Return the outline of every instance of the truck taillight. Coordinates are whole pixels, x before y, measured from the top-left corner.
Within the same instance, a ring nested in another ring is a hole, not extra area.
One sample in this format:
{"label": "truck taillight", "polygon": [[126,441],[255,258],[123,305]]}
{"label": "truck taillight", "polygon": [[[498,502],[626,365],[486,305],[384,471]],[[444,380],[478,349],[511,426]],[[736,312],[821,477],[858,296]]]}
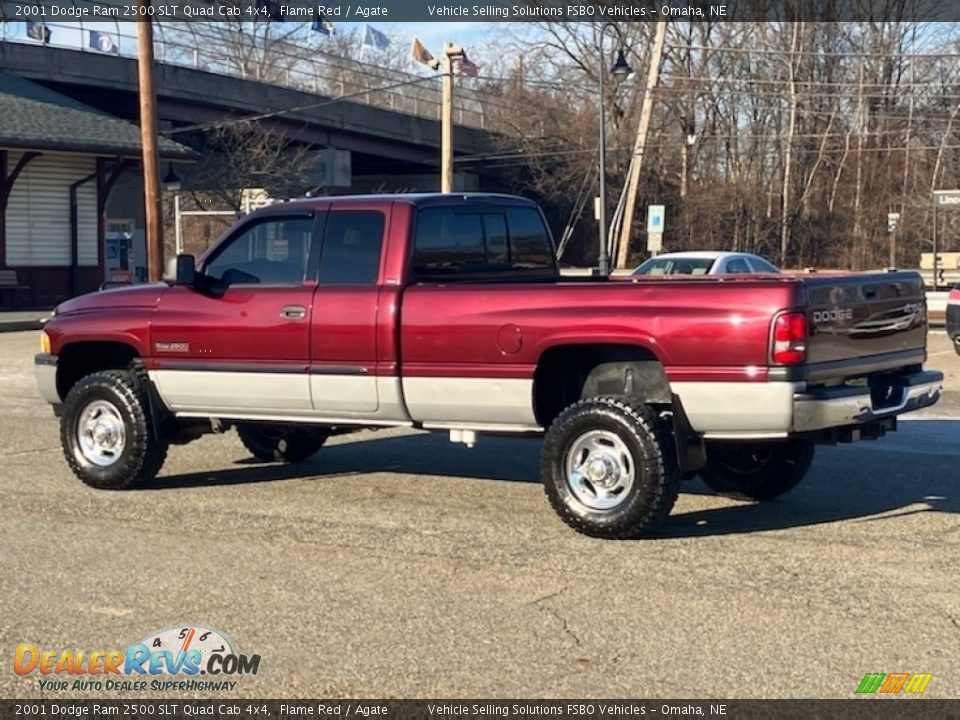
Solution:
{"label": "truck taillight", "polygon": [[773,333],[772,361],[776,364],[791,365],[802,363],[806,357],[807,323],[804,313],[797,312],[783,314],[777,317],[774,324]]}
{"label": "truck taillight", "polygon": [[960,303],[960,283],[949,292],[948,301],[952,303]]}

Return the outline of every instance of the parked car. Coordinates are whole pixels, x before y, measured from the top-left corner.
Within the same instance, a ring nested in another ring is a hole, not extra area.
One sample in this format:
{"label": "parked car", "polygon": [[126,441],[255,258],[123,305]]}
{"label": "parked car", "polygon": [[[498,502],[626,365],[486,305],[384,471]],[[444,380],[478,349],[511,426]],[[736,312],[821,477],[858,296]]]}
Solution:
{"label": "parked car", "polygon": [[688,251],[658,255],[647,260],[634,271],[633,275],[659,276],[664,275],[714,275],[764,273],[779,273],[778,268],[758,255],[747,253],[700,251]]}
{"label": "parked car", "polygon": [[957,284],[950,292],[948,296],[946,311],[946,329],[948,336],[954,344],[955,349],[960,355],[960,284]]}
{"label": "parked car", "polygon": [[473,446],[481,433],[542,435],[541,476],[549,501],[563,520],[578,531],[607,538],[636,537],[669,515],[683,479],[699,473],[712,488],[764,501],[791,490],[808,473],[816,444],[875,438],[896,429],[896,416],[937,402],[944,375],[924,370],[927,323],[921,278],[916,272],[747,278],[735,283],[716,278],[670,278],[648,284],[559,276],[553,241],[539,207],[526,199],[497,195],[412,194],[308,199],[273,205],[246,216],[195,263],[193,256],[177,256],[175,282],[101,291],[64,302],[43,329],[36,369],[40,391],[61,417],[61,442],[67,464],[82,481],[98,489],[125,489],[146,483],[159,473],[170,445],[234,427],[249,452],[262,460],[303,461],[316,453],[330,435],[368,427],[404,426],[449,433],[451,440]]}

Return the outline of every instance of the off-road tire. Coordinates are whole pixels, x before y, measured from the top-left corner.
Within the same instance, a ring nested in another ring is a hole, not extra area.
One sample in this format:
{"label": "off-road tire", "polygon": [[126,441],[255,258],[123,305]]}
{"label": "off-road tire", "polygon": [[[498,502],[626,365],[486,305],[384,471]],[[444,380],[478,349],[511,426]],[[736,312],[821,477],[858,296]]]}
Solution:
{"label": "off-road tire", "polygon": [[[570,406],[556,418],[546,433],[541,454],[541,475],[547,497],[562,520],[577,531],[595,537],[613,539],[632,539],[651,531],[668,516],[677,500],[681,476],[669,425],[640,400],[618,396],[586,399]],[[589,507],[577,498],[567,474],[567,455],[574,450],[579,440],[593,431],[605,431],[618,437],[629,453],[629,463],[633,470],[632,485],[614,507],[600,510]]]}
{"label": "off-road tire", "polygon": [[258,459],[267,462],[281,461],[291,463],[304,461],[318,452],[328,437],[328,432],[319,428],[315,429],[266,423],[239,423],[236,428],[242,443],[251,454]]}
{"label": "off-road tire", "polygon": [[707,443],[707,464],[700,472],[701,477],[710,488],[721,494],[735,498],[759,501],[769,501],[790,491],[804,478],[811,466],[816,451],[813,441],[798,439],[781,440],[747,443],[743,442]]}
{"label": "off-road tire", "polygon": [[[141,486],[154,478],[164,464],[169,444],[163,440],[157,440],[153,431],[146,386],[135,371],[109,370],[94,373],[82,378],[71,388],[64,402],[60,426],[61,444],[67,463],[76,476],[86,484],[97,489],[120,490]],[[78,424],[85,409],[96,401],[104,401],[112,405],[121,416],[125,437],[124,445],[115,462],[105,467],[92,462],[84,455],[78,436]]]}

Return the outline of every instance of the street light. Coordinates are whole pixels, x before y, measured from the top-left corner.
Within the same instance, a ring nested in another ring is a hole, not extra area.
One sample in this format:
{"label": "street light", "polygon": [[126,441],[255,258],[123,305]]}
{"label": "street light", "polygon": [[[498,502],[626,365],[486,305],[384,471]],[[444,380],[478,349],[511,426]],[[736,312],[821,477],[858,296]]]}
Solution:
{"label": "street light", "polygon": [[599,241],[598,274],[606,277],[610,272],[610,259],[607,247],[606,184],[606,112],[604,84],[605,75],[603,46],[607,30],[611,28],[616,31],[620,45],[615,63],[609,71],[616,81],[620,81],[632,74],[633,70],[626,59],[622,36],[617,25],[610,21],[602,27],[599,38],[600,52],[599,87],[599,199],[598,205]]}

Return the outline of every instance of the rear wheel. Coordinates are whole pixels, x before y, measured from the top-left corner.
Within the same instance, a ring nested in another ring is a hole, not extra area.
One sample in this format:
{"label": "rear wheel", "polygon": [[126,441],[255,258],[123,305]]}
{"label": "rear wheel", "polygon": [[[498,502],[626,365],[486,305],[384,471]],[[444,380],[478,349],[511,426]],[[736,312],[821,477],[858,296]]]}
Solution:
{"label": "rear wheel", "polygon": [[257,458],[264,461],[283,461],[293,463],[305,460],[317,453],[328,437],[327,430],[265,423],[243,423],[237,425],[237,432],[244,446]]}
{"label": "rear wheel", "polygon": [[798,439],[776,441],[750,442],[710,443],[707,447],[707,464],[700,472],[701,477],[710,488],[724,495],[760,501],[771,500],[793,489],[806,475],[813,461],[815,450],[814,442]]}
{"label": "rear wheel", "polygon": [[666,425],[651,408],[633,399],[614,397],[601,397],[581,401],[567,408],[551,425],[545,437],[541,461],[541,472],[546,494],[555,510],[566,523],[578,531],[595,537],[625,539],[637,537],[653,528],[669,514],[677,498],[680,478],[672,442]]}
{"label": "rear wheel", "polygon": [[113,370],[90,374],[76,383],[66,396],[61,422],[61,442],[65,457],[72,471],[86,484],[99,489],[125,489],[139,486],[152,479],[161,468],[167,454],[168,442],[158,439],[153,429],[145,388],[141,379],[133,372]]}

